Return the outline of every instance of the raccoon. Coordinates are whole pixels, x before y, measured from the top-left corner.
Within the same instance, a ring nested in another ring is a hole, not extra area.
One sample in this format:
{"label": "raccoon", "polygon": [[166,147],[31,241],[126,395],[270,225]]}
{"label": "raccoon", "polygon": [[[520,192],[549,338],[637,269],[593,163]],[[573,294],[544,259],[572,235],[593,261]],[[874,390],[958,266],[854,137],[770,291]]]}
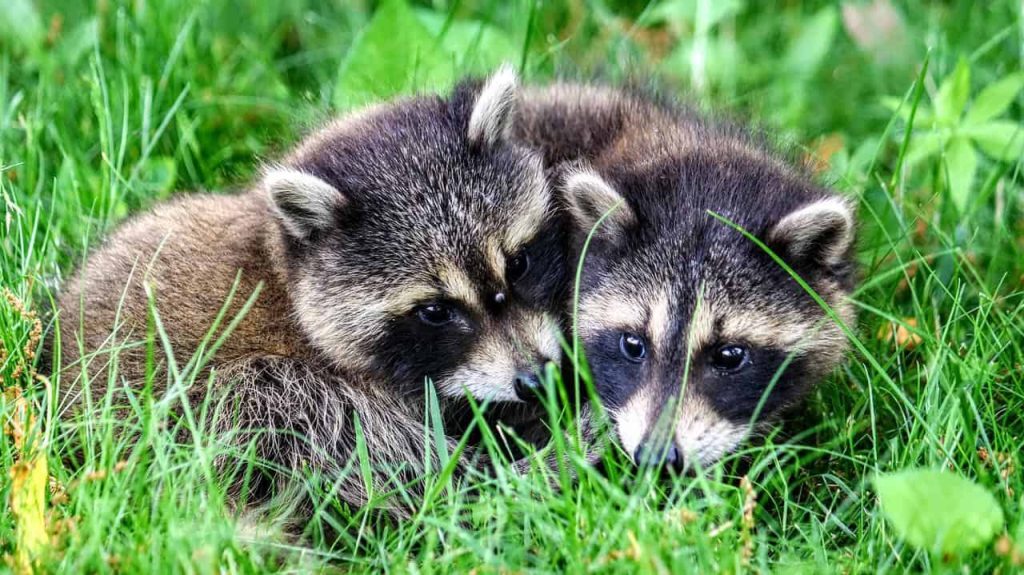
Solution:
{"label": "raccoon", "polygon": [[[449,97],[421,96],[373,107],[334,121],[307,139],[279,163],[267,166],[253,190],[237,195],[193,195],[166,203],[122,226],[69,282],[59,302],[65,382],[89,371],[94,396],[108,392],[106,381],[140,387],[146,375],[146,349],[136,343],[146,335],[152,297],[174,356],[159,354],[158,363],[184,365],[208,348],[207,332],[231,292],[236,294],[222,315],[235,318],[248,295],[260,290],[248,310],[206,364],[218,373],[214,386],[225,407],[215,426],[250,441],[252,429],[276,430],[257,440],[258,455],[293,471],[301,466],[337,473],[354,454],[357,415],[373,462],[416,470],[422,465],[425,379],[434,382],[444,410],[465,404],[466,393],[481,401],[521,402],[532,397],[542,365],[560,360],[558,315],[564,305],[564,243],[539,155],[509,138],[519,83],[513,70],[504,67],[484,82],[465,81]],[[341,498],[360,506],[367,499],[360,480],[342,485]],[[199,401],[210,392],[197,384],[188,391],[190,401]],[[74,403],[79,395],[65,388],[65,400]],[[155,383],[155,394],[165,391],[163,375]]]}
{"label": "raccoon", "polygon": [[738,447],[751,433],[764,429],[840,363],[848,346],[842,329],[771,255],[713,214],[721,216],[758,238],[813,288],[844,323],[852,326],[855,312],[846,298],[856,284],[854,259],[855,217],[851,203],[815,182],[802,169],[772,151],[770,146],[743,129],[704,117],[676,103],[640,91],[581,83],[562,83],[525,89],[512,137],[542,152],[547,167],[560,173],[557,188],[576,224],[574,262],[591,229],[594,234],[583,257],[577,319],[582,346],[598,395],[609,416],[619,444],[637,464],[686,469],[709,465]]}

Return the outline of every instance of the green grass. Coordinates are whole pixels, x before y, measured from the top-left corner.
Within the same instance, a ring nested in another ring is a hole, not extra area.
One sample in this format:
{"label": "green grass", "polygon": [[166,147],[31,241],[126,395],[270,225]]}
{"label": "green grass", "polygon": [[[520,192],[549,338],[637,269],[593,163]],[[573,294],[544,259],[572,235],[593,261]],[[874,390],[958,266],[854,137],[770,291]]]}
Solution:
{"label": "green grass", "polygon": [[[82,2],[7,0],[0,8],[0,284],[38,313],[45,331],[53,330],[48,307],[62,281],[113,225],[180,190],[229,190],[246,184],[261,159],[274,157],[337,107],[389,95],[413,86],[442,87],[457,73],[512,60],[534,82],[583,69],[620,79],[639,69],[660,73],[668,85],[709,106],[750,117],[819,159],[831,149],[823,178],[860,200],[863,284],[857,294],[859,344],[842,370],[821,387],[782,432],[691,479],[666,483],[635,475],[614,456],[604,476],[582,467],[579,484],[553,493],[541,475],[505,475],[440,493],[408,522],[393,524],[326,504],[306,548],[255,539],[239,531],[210,468],[220,448],[191,417],[176,417],[173,403],[141,394],[130,415],[118,421],[107,407],[89,419],[59,419],[51,400],[60,381],[31,380],[24,365],[35,350],[32,318],[0,299],[0,383],[25,390],[53,480],[67,496],[49,495],[46,526],[55,543],[43,561],[48,570],[152,572],[286,571],[326,564],[345,571],[449,572],[588,571],[704,572],[775,571],[813,572],[1013,570],[993,541],[973,553],[943,558],[912,549],[886,521],[871,484],[876,473],[918,467],[950,469],[984,487],[1004,510],[1006,531],[1024,553],[1024,201],[1018,140],[1003,152],[966,137],[957,104],[977,102],[984,88],[1021,71],[1024,54],[1024,7],[1012,0],[899,3],[900,24],[873,50],[857,32],[885,30],[878,23],[859,28],[836,6],[823,2],[571,2],[563,4],[474,0],[423,5],[400,36],[384,24],[360,36],[375,8],[363,2],[202,2],[170,0]],[[0,445],[0,493],[7,502],[13,490],[9,472],[22,455],[7,430],[18,405],[8,396],[0,405],[6,435]],[[15,554],[16,516],[1,513],[0,553]],[[742,473],[748,474],[757,498],[752,524],[743,522]],[[1019,127],[1024,100],[1018,91],[996,119]],[[878,335],[897,322],[918,342],[910,349]],[[400,37],[418,56],[396,64],[395,50],[373,39]],[[130,451],[117,430],[136,431],[140,447]],[[341,532],[335,542],[318,537],[323,524]],[[742,567],[742,549],[752,551],[751,568]],[[175,428],[190,440],[175,442]]]}

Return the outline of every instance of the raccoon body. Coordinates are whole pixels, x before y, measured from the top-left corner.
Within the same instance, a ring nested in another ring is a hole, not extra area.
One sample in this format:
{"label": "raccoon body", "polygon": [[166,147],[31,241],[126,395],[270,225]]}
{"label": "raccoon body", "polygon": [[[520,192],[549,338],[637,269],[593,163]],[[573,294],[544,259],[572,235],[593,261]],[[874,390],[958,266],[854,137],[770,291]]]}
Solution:
{"label": "raccoon body", "polygon": [[[520,402],[538,384],[537,369],[560,356],[557,316],[563,305],[563,244],[539,156],[507,138],[518,86],[512,71],[501,70],[484,83],[464,82],[447,98],[424,96],[372,108],[334,122],[302,143],[280,163],[267,167],[254,190],[235,196],[191,196],[165,204],[123,226],[87,261],[59,299],[65,383],[89,373],[93,396],[105,394],[109,384],[141,386],[146,374],[145,339],[152,301],[179,367],[208,346],[207,332],[235,286],[235,295],[226,311],[224,325],[239,313],[246,299],[259,288],[251,307],[206,365],[218,372],[216,380],[226,410],[215,425],[251,440],[245,429],[279,430],[257,440],[259,455],[293,470],[302,464],[332,474],[351,462],[358,415],[373,462],[414,472],[424,463],[424,381],[434,381],[444,408],[463,404],[467,392],[480,400]],[[353,504],[363,504],[362,480],[346,482],[339,494]],[[210,391],[193,385],[191,400],[200,400]],[[173,359],[160,353],[156,363],[165,368]],[[73,386],[63,394],[70,403],[78,398]]]}
{"label": "raccoon body", "polygon": [[620,445],[639,464],[656,463],[671,466],[708,465],[736,448],[744,438],[796,402],[840,362],[847,345],[842,330],[786,270],[756,244],[712,214],[726,218],[759,239],[809,284],[847,325],[855,316],[846,298],[856,280],[852,253],[856,222],[850,205],[739,128],[711,121],[679,105],[626,90],[581,84],[556,84],[525,91],[514,137],[542,152],[547,166],[560,174],[558,188],[579,229],[573,243],[579,249],[591,229],[596,230],[583,261],[577,321],[585,355],[599,395],[610,416]]}

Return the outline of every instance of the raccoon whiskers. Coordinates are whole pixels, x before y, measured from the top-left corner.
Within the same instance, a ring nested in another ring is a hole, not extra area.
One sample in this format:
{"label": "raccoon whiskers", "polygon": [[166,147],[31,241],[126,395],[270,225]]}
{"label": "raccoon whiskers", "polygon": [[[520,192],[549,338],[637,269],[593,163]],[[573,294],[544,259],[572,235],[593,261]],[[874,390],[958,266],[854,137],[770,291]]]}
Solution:
{"label": "raccoon whiskers", "polygon": [[438,380],[439,392],[443,395],[449,397],[464,397],[467,393],[487,401],[518,401],[517,396],[512,391],[496,393],[490,386],[490,381],[501,380],[512,381],[515,376],[515,371],[510,362],[502,361],[493,365],[486,371],[468,365],[460,366],[451,374]]}
{"label": "raccoon whiskers", "polygon": [[710,465],[725,455],[735,450],[742,442],[748,438],[748,431],[746,426],[738,425],[724,421],[718,421],[702,429],[699,434],[691,440],[690,444],[699,446],[693,453],[694,462],[704,466]]}
{"label": "raccoon whiskers", "polygon": [[[561,342],[562,328],[557,318],[551,314],[537,314],[524,321],[525,327],[521,337],[521,341],[517,340],[520,355],[528,355],[528,350],[535,349],[538,353],[538,358],[531,358],[531,361],[541,358],[545,361],[557,363],[562,354]],[[538,370],[543,370],[545,366],[541,364],[530,366]]]}

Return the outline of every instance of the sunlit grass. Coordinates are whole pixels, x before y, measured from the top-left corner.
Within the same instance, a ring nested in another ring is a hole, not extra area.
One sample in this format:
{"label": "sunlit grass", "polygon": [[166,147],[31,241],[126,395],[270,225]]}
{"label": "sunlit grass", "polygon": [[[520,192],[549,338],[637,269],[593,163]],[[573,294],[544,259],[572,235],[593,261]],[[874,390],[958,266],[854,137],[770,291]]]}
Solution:
{"label": "sunlit grass", "polygon": [[[47,529],[53,543],[43,565],[54,571],[288,571],[325,565],[348,571],[730,572],[749,570],[803,572],[1013,569],[994,546],[944,563],[906,546],[885,522],[870,483],[875,473],[913,467],[950,468],[986,487],[1004,508],[1007,533],[1022,545],[1024,406],[1024,207],[1019,164],[980,156],[966,211],[960,212],[949,196],[949,160],[941,155],[907,166],[913,142],[945,127],[928,124],[916,113],[934,107],[938,88],[964,57],[971,72],[969,95],[1021,69],[1021,6],[1008,0],[989,2],[983,10],[968,1],[902,3],[897,55],[865,49],[832,3],[741,4],[724,16],[689,11],[688,4],[473,2],[419,6],[442,24],[489,22],[506,33],[514,52],[503,55],[533,81],[593,69],[612,79],[659,72],[667,85],[708,106],[751,117],[827,166],[821,177],[860,201],[862,284],[854,298],[860,317],[851,359],[780,430],[693,477],[667,482],[639,473],[613,447],[599,469],[587,465],[571,439],[547,448],[574,464],[578,481],[536,470],[522,476],[501,468],[454,484],[440,472],[427,478],[429,498],[408,522],[391,523],[375,509],[349,510],[330,497],[329,485],[306,473],[296,483],[316,501],[313,522],[287,527],[303,537],[260,536],[226,504],[228,480],[214,471],[219,457],[240,461],[239,478],[251,471],[247,457],[208,430],[203,414],[215,401],[183,414],[180,393],[157,397],[135,390],[127,407],[101,403],[85,417],[57,412],[56,387],[86,383],[30,377],[52,371],[35,356],[34,322],[7,299],[0,300],[0,379],[5,390],[18,386],[29,400],[50,466]],[[41,318],[44,335],[54,332],[51,303],[60,285],[112,226],[178,191],[236,189],[250,179],[261,159],[272,158],[331,112],[343,63],[373,10],[344,3],[202,3],[163,1],[95,4],[13,1],[0,6],[0,283]],[[0,445],[0,495],[10,501],[9,470],[23,455],[6,430]],[[171,390],[204,383],[195,364],[178,366]],[[1,513],[0,553],[14,554],[14,515]],[[0,413],[6,425],[16,414],[16,402],[5,396]],[[757,509],[744,518],[752,493],[740,488],[743,475],[750,480]],[[1007,109],[1007,119],[1021,123],[1020,94]],[[800,59],[800,38],[823,50]],[[38,15],[38,27],[19,15],[17,7]],[[497,456],[499,438],[485,441]],[[899,112],[882,104],[895,97]]]}

